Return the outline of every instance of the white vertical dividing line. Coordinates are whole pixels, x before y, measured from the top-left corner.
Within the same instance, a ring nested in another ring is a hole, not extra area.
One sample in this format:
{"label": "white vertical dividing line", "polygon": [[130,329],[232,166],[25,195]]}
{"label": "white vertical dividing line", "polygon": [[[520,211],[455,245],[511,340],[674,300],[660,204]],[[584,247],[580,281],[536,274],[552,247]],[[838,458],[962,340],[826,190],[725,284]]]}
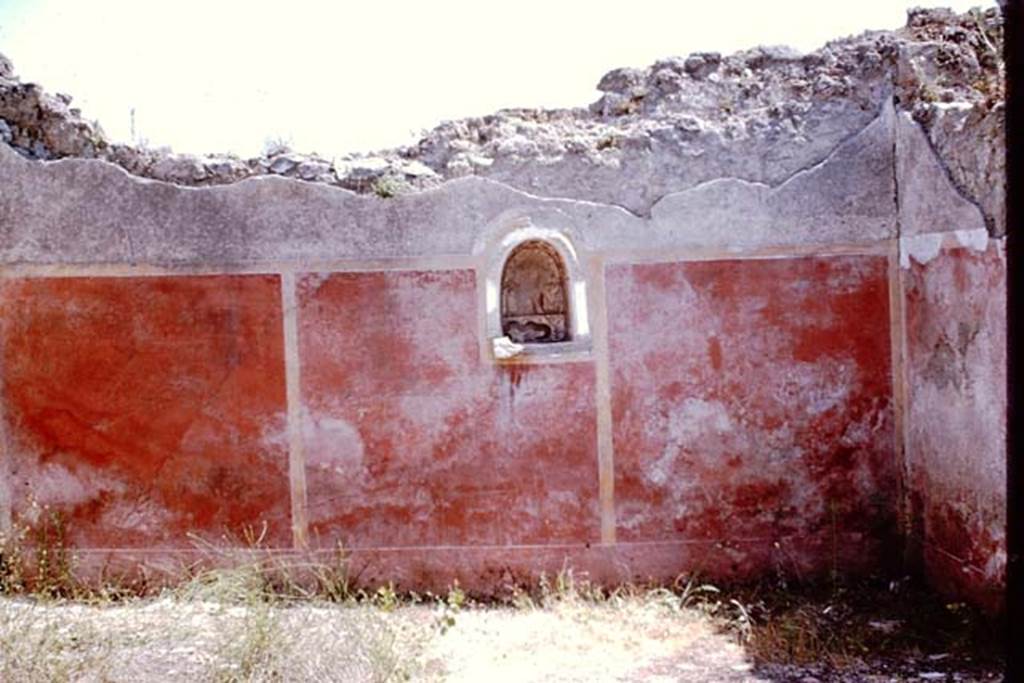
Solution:
{"label": "white vertical dividing line", "polygon": [[[0,357],[0,534],[11,531],[13,522],[13,501],[14,487],[11,462],[12,455],[8,435],[5,400],[6,392],[6,379],[2,357]],[[9,295],[6,287],[0,282],[0,298],[5,298]],[[0,339],[1,344],[4,339]]]}
{"label": "white vertical dividing line", "polygon": [[[11,450],[8,441],[6,419],[2,396],[4,392],[0,391],[0,534],[11,531],[13,522],[12,512],[13,504],[13,487],[11,461]],[[0,390],[4,388],[3,367],[0,363]]]}
{"label": "white vertical dividing line", "polygon": [[891,361],[894,427],[894,454],[900,467],[899,520],[905,537],[911,531],[912,517],[914,511],[910,509],[910,490],[912,469],[907,443],[907,433],[908,423],[907,416],[908,404],[907,353],[905,295],[901,262],[901,239],[895,238],[888,256],[888,280],[890,315]]}
{"label": "white vertical dividing line", "polygon": [[281,286],[286,382],[287,421],[289,452],[289,470],[293,545],[298,549],[308,548],[308,529],[305,460],[303,451],[300,370],[297,319],[296,285],[294,272],[282,272],[281,276]]}
{"label": "white vertical dividing line", "polygon": [[590,259],[589,265],[591,284],[591,320],[596,379],[596,416],[599,498],[601,521],[601,544],[616,544],[616,518],[614,496],[614,461],[608,339],[607,304],[605,290],[605,264],[603,258],[595,256]]}

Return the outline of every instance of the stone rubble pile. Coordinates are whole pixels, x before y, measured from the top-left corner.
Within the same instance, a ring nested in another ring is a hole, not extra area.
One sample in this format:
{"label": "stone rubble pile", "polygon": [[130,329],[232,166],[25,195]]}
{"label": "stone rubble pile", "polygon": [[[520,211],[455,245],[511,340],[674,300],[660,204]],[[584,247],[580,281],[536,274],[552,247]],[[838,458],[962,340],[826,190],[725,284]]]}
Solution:
{"label": "stone rubble pile", "polygon": [[211,185],[235,182],[246,177],[273,174],[385,196],[429,188],[450,179],[471,174],[490,177],[530,192],[614,203],[641,214],[662,196],[719,177],[737,177],[774,184],[824,158],[830,150],[872,120],[889,96],[924,126],[958,188],[985,211],[993,234],[1002,234],[1003,110],[1002,27],[999,9],[958,14],[948,10],[910,10],[906,26],[896,31],[877,31],[830,42],[815,52],[803,55],[784,47],[760,47],[725,56],[708,52],[664,59],[644,69],[620,68],[607,73],[596,85],[602,96],[587,108],[553,110],[509,109],[487,116],[441,123],[411,146],[369,154],[351,154],[334,160],[279,148],[257,158],[243,159],[230,155],[192,156],[110,142],[98,125],[83,118],[66,94],[51,95],[15,77],[10,61],[0,55],[0,139],[28,158],[45,160],[72,157],[105,159],[136,175],[183,185]]}

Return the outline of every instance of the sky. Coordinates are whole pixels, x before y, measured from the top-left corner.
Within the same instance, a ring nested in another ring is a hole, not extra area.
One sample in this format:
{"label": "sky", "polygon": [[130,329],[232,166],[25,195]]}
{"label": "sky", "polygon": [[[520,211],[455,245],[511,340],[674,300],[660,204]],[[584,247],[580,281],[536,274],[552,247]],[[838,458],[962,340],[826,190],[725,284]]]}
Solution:
{"label": "sky", "polygon": [[[0,0],[0,52],[12,60],[21,79],[71,96],[87,118],[98,120],[110,138],[192,153],[258,154],[267,142],[281,139],[299,151],[334,156],[407,144],[442,120],[484,115],[504,107],[583,107],[599,97],[595,86],[603,73],[620,66],[642,67],[664,57],[700,51],[730,52],[758,45],[787,44],[806,53],[837,37],[904,25],[907,7],[927,4],[927,0],[860,0],[853,2],[810,0],[630,0],[626,1],[524,0],[497,3],[484,0],[401,0],[346,2],[227,0]],[[995,0],[940,0],[939,5],[963,11],[973,6],[994,7]]]}

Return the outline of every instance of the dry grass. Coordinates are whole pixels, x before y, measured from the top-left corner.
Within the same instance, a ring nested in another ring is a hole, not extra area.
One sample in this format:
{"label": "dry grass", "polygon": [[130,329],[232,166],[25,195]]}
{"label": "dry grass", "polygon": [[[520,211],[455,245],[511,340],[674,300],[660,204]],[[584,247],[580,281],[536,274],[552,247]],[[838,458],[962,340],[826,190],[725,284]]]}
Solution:
{"label": "dry grass", "polygon": [[[505,604],[476,604],[456,587],[445,597],[402,596],[386,585],[371,593],[347,593],[343,599],[330,599],[281,580],[278,571],[256,564],[203,572],[178,587],[149,598],[93,597],[83,601],[37,594],[0,598],[0,681],[323,681],[482,680],[500,673],[503,679],[522,681],[665,680],[791,680],[794,668],[779,674],[776,665],[812,665],[819,680],[863,680],[861,673],[912,657],[929,665],[938,656],[944,667],[969,672],[960,680],[983,680],[999,663],[988,659],[975,618],[961,605],[946,605],[905,586],[895,593],[875,583],[856,587],[749,587],[727,592],[692,581],[669,587],[626,586],[609,591],[565,572],[528,590],[517,590]],[[890,672],[889,680],[914,680],[916,672]]]}
{"label": "dry grass", "polygon": [[[352,595],[340,602],[276,591],[261,566],[251,566],[205,572],[179,587],[152,598],[82,601],[24,596],[0,599],[0,681],[349,681],[476,680],[499,668],[517,680],[547,680],[555,672],[563,672],[562,680],[599,680],[614,672],[626,676],[644,666],[654,666],[673,653],[703,641],[717,644],[727,671],[749,670],[740,648],[669,591],[622,590],[610,595],[564,575],[553,585],[541,586],[533,595],[519,594],[519,606],[487,607],[470,603],[457,587],[442,599],[398,595],[386,586],[373,593]],[[592,652],[596,643],[603,643],[601,652]]]}
{"label": "dry grass", "polygon": [[401,619],[393,619],[370,601],[343,603],[278,596],[266,591],[262,575],[252,567],[206,572],[190,582],[159,597],[85,602],[24,597],[0,599],[0,681],[111,681],[168,680],[209,681],[384,681],[407,680],[417,672],[425,645],[438,630],[430,609],[412,609]]}
{"label": "dry grass", "polygon": [[[482,680],[498,672],[510,680],[786,680],[808,669],[820,680],[862,680],[862,673],[894,662],[943,660],[944,666],[991,673],[999,665],[993,626],[960,604],[947,604],[903,582],[830,583],[794,587],[780,583],[723,590],[690,578],[669,586],[621,586],[610,591],[566,570],[535,585],[512,587],[502,602],[475,603],[456,585],[444,596],[399,595],[390,584],[371,591],[353,589],[343,549],[319,563],[287,562],[259,548],[259,534],[247,539],[249,548],[232,556],[208,545],[218,568],[199,571],[175,587],[153,594],[145,583],[112,579],[101,585],[86,585],[75,579],[73,558],[63,550],[60,519],[45,519],[41,530],[0,539],[0,681],[329,681]],[[913,680],[912,672],[885,680]]]}

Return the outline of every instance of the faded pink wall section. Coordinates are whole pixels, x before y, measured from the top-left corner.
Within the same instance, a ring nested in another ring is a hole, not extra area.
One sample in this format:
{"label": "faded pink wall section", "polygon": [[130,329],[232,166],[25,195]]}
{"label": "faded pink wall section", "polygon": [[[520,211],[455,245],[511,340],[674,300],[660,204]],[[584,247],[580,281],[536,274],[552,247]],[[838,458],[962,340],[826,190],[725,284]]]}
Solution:
{"label": "faded pink wall section", "polygon": [[887,271],[884,255],[613,265],[606,271],[613,401],[616,512],[619,541],[714,540],[720,544],[702,560],[711,566],[744,575],[766,571],[762,556],[754,567],[742,551],[729,546],[742,542],[782,548],[770,561],[786,573],[814,572],[833,567],[842,571],[878,565],[881,543],[898,537],[895,515],[899,467],[894,457]]}
{"label": "faded pink wall section", "polygon": [[979,252],[966,248],[946,248],[925,264],[913,262],[905,274],[908,393],[907,442],[912,540],[920,544],[925,571],[930,581],[952,596],[966,598],[996,612],[1000,607],[1005,583],[1005,476],[1006,343],[1005,258],[1001,242],[990,240],[987,251]]}
{"label": "faded pink wall section", "polygon": [[[597,542],[600,530],[594,393],[595,375],[592,362],[539,365],[498,365],[481,360],[475,273],[469,269],[452,271],[307,274],[298,278],[298,318],[304,443],[311,537],[318,546],[428,548],[469,545],[513,546]],[[403,562],[415,562],[415,554],[405,554]]]}

